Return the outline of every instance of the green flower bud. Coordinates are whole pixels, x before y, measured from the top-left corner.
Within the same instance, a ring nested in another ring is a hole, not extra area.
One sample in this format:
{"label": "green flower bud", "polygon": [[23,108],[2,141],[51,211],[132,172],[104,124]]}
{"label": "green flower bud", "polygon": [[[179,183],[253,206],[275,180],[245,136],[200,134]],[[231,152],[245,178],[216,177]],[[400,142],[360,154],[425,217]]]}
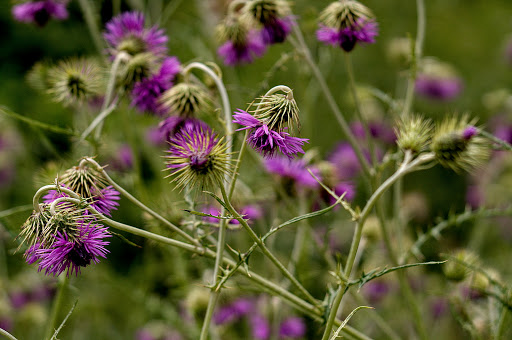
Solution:
{"label": "green flower bud", "polygon": [[395,130],[397,137],[397,144],[399,148],[405,151],[408,150],[416,154],[425,150],[429,144],[432,130],[432,125],[430,120],[427,120],[418,115],[416,116],[413,115],[404,117],[401,121],[399,121]]}
{"label": "green flower bud", "polygon": [[187,82],[183,82],[175,85],[163,93],[160,100],[161,104],[171,112],[182,117],[194,117],[203,112],[210,112],[212,108],[212,102],[210,96],[207,91],[198,85]]}

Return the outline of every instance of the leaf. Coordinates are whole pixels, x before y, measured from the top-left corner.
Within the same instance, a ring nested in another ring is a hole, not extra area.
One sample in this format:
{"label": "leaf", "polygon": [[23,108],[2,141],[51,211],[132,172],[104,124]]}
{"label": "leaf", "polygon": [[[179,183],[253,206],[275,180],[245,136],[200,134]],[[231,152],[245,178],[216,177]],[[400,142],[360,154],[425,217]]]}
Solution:
{"label": "leaf", "polygon": [[114,232],[110,230],[109,231],[110,233],[119,238],[123,241],[130,245],[138,248],[142,248],[142,247],[133,242],[129,240],[121,234]]}
{"label": "leaf", "polygon": [[185,209],[183,210],[187,212],[198,216],[206,217],[210,217],[218,219],[223,219],[230,220],[235,218],[231,216],[224,216],[214,215],[206,213]]}
{"label": "leaf", "polygon": [[78,136],[75,132],[69,129],[62,128],[45,123],[29,118],[14,112],[4,106],[0,106],[0,112],[6,115],[21,121],[29,125],[33,126],[56,133],[61,134],[72,136]]}
{"label": "leaf", "polygon": [[373,307],[367,306],[359,306],[352,311],[343,322],[330,339],[330,340],[334,340],[338,338],[341,331],[346,325],[351,318],[356,314],[355,313],[361,309],[374,309]]}

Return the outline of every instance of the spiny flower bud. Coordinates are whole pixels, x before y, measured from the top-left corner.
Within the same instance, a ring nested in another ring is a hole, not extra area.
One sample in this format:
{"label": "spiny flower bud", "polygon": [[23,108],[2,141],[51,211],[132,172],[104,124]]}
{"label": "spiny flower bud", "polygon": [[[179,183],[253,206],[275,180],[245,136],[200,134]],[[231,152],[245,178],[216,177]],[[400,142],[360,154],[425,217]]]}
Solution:
{"label": "spiny flower bud", "polygon": [[398,122],[396,130],[397,140],[397,144],[401,150],[409,150],[414,153],[419,153],[426,149],[430,140],[432,131],[432,122],[418,115],[417,116],[411,115],[413,116],[407,116]]}
{"label": "spiny flower bud", "polygon": [[467,114],[461,117],[455,116],[446,119],[436,127],[431,143],[431,149],[435,154],[437,159],[442,166],[452,169],[457,172],[461,170],[468,171],[483,164],[490,154],[490,146],[487,140],[477,135],[477,130],[474,126],[474,121],[469,121]]}
{"label": "spiny flower bud", "polygon": [[94,62],[83,59],[71,59],[66,61],[62,61],[57,65],[48,70],[48,78],[50,86],[47,92],[53,96],[55,101],[63,103],[67,105],[83,101],[99,93],[102,83],[100,73],[100,69]]}
{"label": "spiny flower bud", "polygon": [[256,109],[253,112],[255,117],[261,121],[271,129],[277,131],[282,132],[287,126],[291,132],[294,132],[300,128],[299,109],[291,91],[286,94],[274,94],[261,97]]}
{"label": "spiny flower bud", "polygon": [[474,254],[466,250],[460,250],[453,255],[455,260],[448,259],[448,260],[443,266],[443,271],[446,277],[451,280],[457,281],[461,281],[472,271],[468,267],[468,265],[474,265],[478,263],[478,257]]}
{"label": "spiny flower bud", "polygon": [[386,54],[389,60],[398,66],[404,67],[408,67],[411,61],[412,49],[412,39],[405,37],[397,37],[388,42]]}
{"label": "spiny flower bud", "polygon": [[179,115],[181,117],[188,118],[197,116],[201,112],[207,112],[211,110],[211,99],[208,93],[201,86],[187,82],[181,82],[163,93],[160,99],[162,106],[169,110],[171,113]]}
{"label": "spiny flower bud", "polygon": [[165,177],[174,177],[173,182],[176,182],[176,186],[182,188],[188,185],[193,187],[198,186],[202,188],[215,186],[224,181],[226,174],[230,174],[230,165],[227,150],[227,145],[223,140],[218,138],[215,133],[211,130],[198,125],[194,128],[189,130],[183,129],[177,133],[170,139],[169,144],[168,155],[165,156],[167,168],[172,173]]}
{"label": "spiny flower bud", "polygon": [[118,85],[126,89],[131,90],[136,83],[141,81],[147,78],[158,70],[159,66],[157,62],[157,58],[153,54],[149,53],[139,53],[134,56],[129,58],[127,61],[123,62],[120,68],[117,79]]}
{"label": "spiny flower bud", "polygon": [[65,171],[63,175],[59,177],[59,183],[76,193],[81,197],[86,199],[94,196],[94,193],[100,192],[108,186],[107,181],[101,172],[94,168],[86,164],[80,164]]}
{"label": "spiny flower bud", "polygon": [[43,61],[34,64],[30,70],[27,74],[26,79],[29,85],[35,89],[41,91],[47,91],[51,86],[48,73],[49,73],[50,65]]}

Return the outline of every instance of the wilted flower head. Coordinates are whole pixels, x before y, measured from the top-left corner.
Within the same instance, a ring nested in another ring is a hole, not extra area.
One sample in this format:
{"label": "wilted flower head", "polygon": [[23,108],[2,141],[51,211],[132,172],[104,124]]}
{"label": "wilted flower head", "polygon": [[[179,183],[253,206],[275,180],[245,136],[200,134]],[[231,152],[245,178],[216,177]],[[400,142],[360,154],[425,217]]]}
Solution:
{"label": "wilted flower head", "polygon": [[160,102],[161,95],[167,90],[172,87],[174,79],[180,71],[180,63],[176,57],[166,57],[163,62],[158,73],[148,78],[144,79],[139,82],[135,83],[132,93],[132,106],[136,106],[141,112],[148,112],[159,115],[166,114],[167,110]]}
{"label": "wilted flower head", "polygon": [[290,32],[294,23],[294,21],[291,15],[291,10],[288,1],[282,0],[255,0],[246,3],[246,4],[243,8],[244,15],[248,16],[250,20],[258,26],[262,26],[261,33],[263,40],[266,44],[283,43]]}
{"label": "wilted flower head", "polygon": [[397,140],[397,144],[401,150],[409,150],[414,153],[419,153],[427,148],[432,134],[432,125],[431,121],[420,116],[410,115],[406,116],[398,122],[396,130]]}
{"label": "wilted flower head", "polygon": [[344,51],[349,52],[355,47],[356,43],[375,43],[375,38],[378,34],[378,26],[373,17],[373,15],[369,9],[357,1],[353,0],[342,0],[331,3],[321,14],[320,19],[320,27],[317,31],[317,39],[323,43],[335,46],[340,46]]}
{"label": "wilted flower head", "polygon": [[160,99],[160,103],[164,109],[168,110],[171,114],[175,114],[187,118],[196,116],[199,112],[208,112],[211,108],[211,99],[206,89],[196,84],[188,82],[182,82],[175,85],[171,88],[163,93]]}
{"label": "wilted flower head", "polygon": [[92,263],[98,263],[100,257],[105,258],[108,251],[104,247],[110,243],[103,238],[111,237],[106,228],[96,223],[89,222],[78,225],[75,233],[57,231],[52,236],[54,239],[50,246],[46,245],[42,245],[36,249],[32,249],[32,254],[36,257],[39,262],[39,271],[44,269],[46,274],[57,276],[66,271],[67,276],[80,273],[81,267],[85,267]]}
{"label": "wilted flower head", "polygon": [[79,59],[71,59],[66,61],[62,61],[57,65],[48,69],[48,82],[49,86],[48,91],[56,101],[66,104],[70,104],[82,102],[98,94],[102,85],[101,70],[97,64],[93,61],[81,58]]}
{"label": "wilted flower head", "polygon": [[109,46],[108,51],[111,56],[115,56],[120,52],[124,52],[131,56],[134,56],[141,53],[148,53],[158,58],[163,58],[167,52],[166,46],[168,39],[163,30],[160,29],[155,26],[151,28],[145,28],[145,19],[143,13],[135,11],[122,13],[111,19],[106,25],[106,30],[103,35]]}
{"label": "wilted flower head", "polygon": [[169,144],[168,155],[165,156],[167,167],[171,172],[167,177],[174,177],[173,182],[176,182],[176,186],[182,188],[187,185],[205,187],[210,187],[223,182],[226,174],[230,174],[230,168],[229,159],[227,151],[227,144],[217,137],[215,133],[209,128],[205,128],[200,125],[195,128],[190,130],[183,129],[178,132],[170,139]]}
{"label": "wilted flower head", "polygon": [[274,94],[261,97],[259,103],[255,104],[257,108],[253,112],[255,118],[261,121],[272,130],[279,131],[283,131],[287,128],[289,128],[291,132],[295,132],[300,127],[299,110],[296,102],[291,91],[285,94]]}
{"label": "wilted flower head", "polygon": [[437,60],[433,58],[425,58],[420,66],[420,70],[416,79],[415,88],[417,93],[427,98],[437,100],[449,100],[453,99],[459,95],[463,89],[463,85],[462,81],[452,66],[446,63]]}
{"label": "wilted flower head", "polygon": [[66,7],[69,0],[43,0],[41,1],[29,1],[13,6],[12,13],[15,19],[19,21],[28,23],[32,22],[40,26],[44,26],[52,18],[59,20],[67,19],[68,13]]}
{"label": "wilted flower head", "polygon": [[431,143],[431,149],[435,154],[438,161],[442,166],[450,168],[455,171],[464,170],[468,171],[483,164],[487,160],[490,155],[490,146],[488,141],[482,137],[476,135],[477,131],[474,125],[474,121],[469,121],[467,114],[460,117],[455,115],[447,118],[441,123],[437,124]]}
{"label": "wilted flower head", "polygon": [[260,57],[266,52],[266,46],[261,35],[248,27],[247,22],[243,21],[239,15],[233,13],[228,15],[224,21],[217,28],[218,35],[221,41],[225,43],[219,47],[217,51],[218,55],[223,58],[224,63],[227,65],[232,66],[243,63],[251,63],[256,57]]}
{"label": "wilted flower head", "polygon": [[263,157],[270,158],[272,157],[279,151],[289,158],[293,158],[298,153],[304,153],[302,146],[308,139],[293,137],[288,133],[284,131],[276,131],[271,129],[263,122],[245,111],[238,109],[233,116],[233,122],[245,126],[237,130],[249,130],[249,134],[247,140],[248,144],[259,152]]}

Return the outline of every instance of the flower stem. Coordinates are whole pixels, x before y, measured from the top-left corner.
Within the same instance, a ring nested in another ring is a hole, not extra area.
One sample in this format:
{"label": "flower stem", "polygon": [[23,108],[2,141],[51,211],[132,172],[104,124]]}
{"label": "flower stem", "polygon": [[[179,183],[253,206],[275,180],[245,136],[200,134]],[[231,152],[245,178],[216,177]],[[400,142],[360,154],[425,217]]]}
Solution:
{"label": "flower stem", "polygon": [[[350,250],[344,270],[344,275],[347,279],[350,277],[355,261],[358,248],[361,240],[363,227],[366,220],[378,200],[383,194],[388,189],[400,178],[408,173],[413,171],[422,164],[434,159],[432,152],[418,156],[413,162],[406,158],[396,172],[377,188],[366,204],[358,218]],[[346,291],[345,284],[341,283],[331,308],[322,340],[327,340],[329,338],[340,303]]]}
{"label": "flower stem", "polygon": [[99,55],[103,55],[104,50],[103,45],[103,40],[97,25],[98,21],[97,21],[95,9],[93,7],[95,2],[88,0],[78,0],[83,14],[94,44],[99,54]]}
{"label": "flower stem", "polygon": [[44,339],[51,339],[55,331],[55,326],[57,322],[57,318],[62,304],[64,293],[67,288],[69,279],[67,275],[60,278],[58,287],[57,294],[53,302],[49,321],[47,327]]}
{"label": "flower stem", "polygon": [[271,261],[282,273],[313,305],[317,305],[317,300],[310,294],[284,266],[269,250],[262,241],[247,223],[240,215],[232,206],[228,197],[225,190],[221,187],[222,196],[227,207],[229,212],[238,220],[243,227],[249,234],[252,240],[257,243],[258,247],[262,250],[263,254],[268,257]]}
{"label": "flower stem", "polygon": [[366,136],[366,139],[374,167],[377,163],[377,159],[373,142],[372,141],[370,131],[366,120],[363,115],[361,106],[357,92],[354,75],[351,57],[349,53],[345,52],[345,63],[350,85],[351,90],[358,118],[362,125]]}
{"label": "flower stem", "polygon": [[505,339],[503,338],[504,334],[503,334],[506,328],[507,323],[505,322],[507,318],[507,315],[509,311],[506,306],[503,306],[502,311],[501,309],[501,314],[497,328],[494,339],[497,340]]}
{"label": "flower stem", "polygon": [[316,64],[313,60],[310,52],[304,40],[302,33],[297,25],[293,25],[294,32],[297,37],[298,43],[293,41],[292,42],[297,50],[304,58],[311,69],[321,88],[324,95],[325,96],[330,107],[343,132],[354,150],[365,174],[369,177],[372,173],[369,163],[364,156],[362,151],[340,110],[327,84],[325,79]]}
{"label": "flower stem", "polygon": [[3,335],[7,338],[11,340],[19,340],[11,334],[5,330],[1,328],[0,329],[0,334]]}

